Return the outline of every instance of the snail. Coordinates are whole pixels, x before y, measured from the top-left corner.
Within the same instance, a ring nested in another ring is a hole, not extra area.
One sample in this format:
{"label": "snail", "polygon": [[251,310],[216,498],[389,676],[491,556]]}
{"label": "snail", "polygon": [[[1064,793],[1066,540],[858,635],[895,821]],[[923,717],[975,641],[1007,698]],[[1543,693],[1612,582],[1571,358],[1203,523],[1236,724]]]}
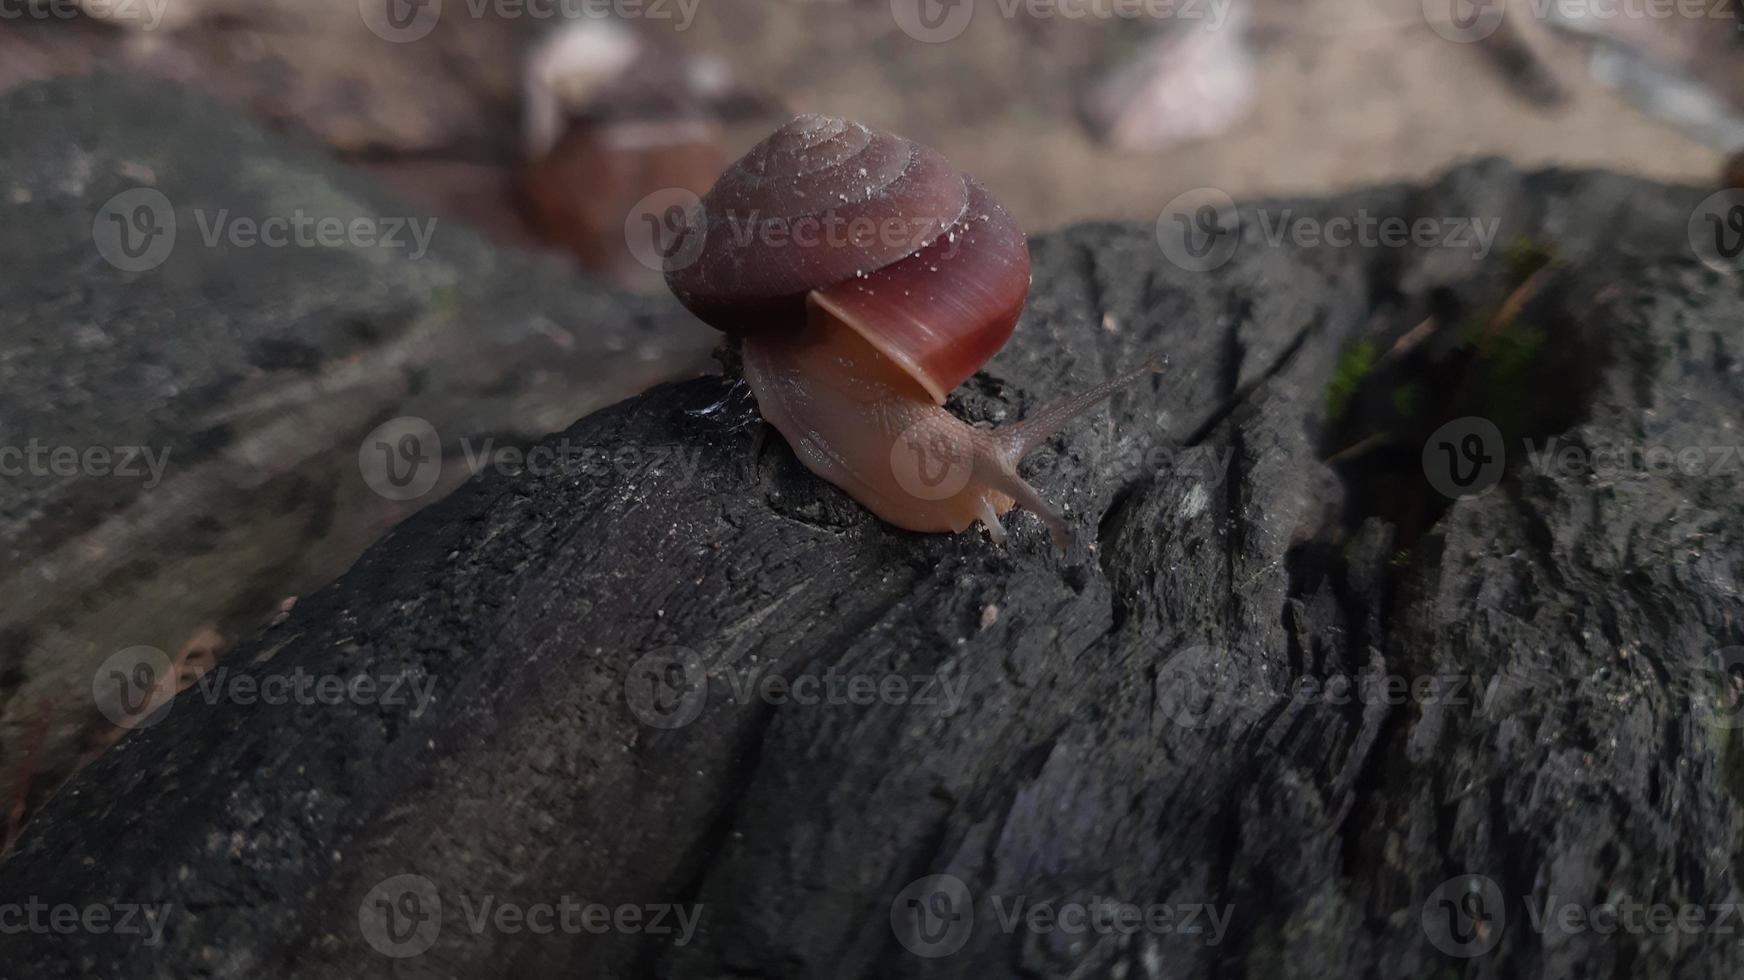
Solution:
{"label": "snail", "polygon": [[763,417],[783,435],[804,465],[892,525],[920,532],[962,532],[979,519],[997,544],[1006,540],[1000,517],[1017,504],[1039,516],[1062,549],[1071,540],[1066,523],[1016,471],[1020,460],[1076,417],[1161,364],[1160,358],[1014,423],[991,429],[974,428],[943,409],[947,394],[979,369],[1010,339],[1031,282],[1027,239],[1012,217],[978,182],[952,169],[937,150],[858,123],[819,115],[801,115],[772,134],[732,165],[684,219],[669,247],[664,276],[675,297],[701,319],[739,341],[743,372]]}

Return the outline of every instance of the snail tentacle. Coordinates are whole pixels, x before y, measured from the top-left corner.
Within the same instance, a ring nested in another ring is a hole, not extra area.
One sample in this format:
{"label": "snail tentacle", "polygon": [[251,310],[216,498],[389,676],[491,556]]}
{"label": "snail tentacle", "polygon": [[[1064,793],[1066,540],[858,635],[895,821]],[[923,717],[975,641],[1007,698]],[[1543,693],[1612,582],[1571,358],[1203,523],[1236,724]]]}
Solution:
{"label": "snail tentacle", "polygon": [[1166,355],[1157,354],[1136,369],[1098,383],[1079,395],[1058,401],[1019,421],[1005,425],[994,431],[1001,444],[1001,455],[1014,467],[1026,456],[1041,444],[1064,429],[1073,420],[1131,384],[1163,369],[1167,363]]}

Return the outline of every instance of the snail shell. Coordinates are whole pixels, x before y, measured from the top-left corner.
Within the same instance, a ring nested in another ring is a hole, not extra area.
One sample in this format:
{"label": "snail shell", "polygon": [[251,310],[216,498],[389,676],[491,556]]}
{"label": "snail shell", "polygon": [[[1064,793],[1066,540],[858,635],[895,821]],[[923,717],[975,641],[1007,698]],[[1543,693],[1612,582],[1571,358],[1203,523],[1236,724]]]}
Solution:
{"label": "snail shell", "polygon": [[1121,386],[1156,368],[1153,363],[1013,424],[990,430],[970,427],[941,408],[949,392],[983,366],[1010,338],[1027,296],[1030,277],[1027,241],[1011,215],[978,183],[956,171],[932,148],[849,121],[807,114],[782,127],[733,165],[688,216],[666,268],[667,284],[681,301],[706,322],[742,339],[744,370],[765,419],[781,431],[803,463],[891,524],[921,532],[962,531],[979,519],[997,542],[1005,538],[999,517],[1018,502],[1041,517],[1062,547],[1068,539],[1066,524],[1015,471],[1024,455]]}
{"label": "snail shell", "polygon": [[[712,326],[741,335],[791,328],[806,321],[808,297],[904,368],[939,404],[1008,341],[1030,286],[1027,240],[1009,213],[978,183],[953,170],[937,150],[845,120],[809,115],[797,118],[751,150],[721,177],[689,224],[706,236],[694,262],[668,271],[668,284],[681,301]],[[695,248],[681,243],[677,255]]]}

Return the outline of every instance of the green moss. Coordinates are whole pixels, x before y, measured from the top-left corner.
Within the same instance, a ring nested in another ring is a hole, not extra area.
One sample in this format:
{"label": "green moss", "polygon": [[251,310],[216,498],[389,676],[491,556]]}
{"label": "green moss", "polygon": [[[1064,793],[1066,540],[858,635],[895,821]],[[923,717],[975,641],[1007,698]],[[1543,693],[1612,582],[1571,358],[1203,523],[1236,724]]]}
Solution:
{"label": "green moss", "polygon": [[1468,347],[1476,346],[1485,334],[1491,321],[1496,315],[1499,309],[1495,306],[1485,306],[1472,312],[1460,326],[1458,334],[1460,345]]}
{"label": "green moss", "polygon": [[1393,401],[1394,409],[1400,417],[1407,419],[1415,418],[1421,408],[1422,400],[1422,388],[1415,382],[1408,382],[1395,388],[1393,395]]}
{"label": "green moss", "polygon": [[1559,262],[1559,250],[1556,242],[1535,240],[1527,236],[1519,236],[1510,243],[1505,252],[1504,259],[1508,274],[1509,288],[1517,287],[1539,269]]}
{"label": "green moss", "polygon": [[1522,433],[1535,408],[1543,408],[1542,399],[1553,379],[1539,377],[1538,358],[1544,350],[1548,335],[1544,329],[1530,323],[1515,322],[1504,326],[1491,336],[1479,365],[1480,373],[1473,393],[1486,414],[1510,441]]}
{"label": "green moss", "polygon": [[1342,419],[1355,395],[1373,368],[1376,360],[1376,346],[1372,340],[1364,339],[1343,352],[1328,384],[1326,395],[1326,405],[1329,416],[1334,420]]}
{"label": "green moss", "polygon": [[1727,724],[1716,723],[1710,720],[1704,723],[1703,727],[1715,746],[1718,758],[1718,777],[1722,787],[1737,804],[1744,806],[1744,746],[1740,745],[1739,731]]}
{"label": "green moss", "polygon": [[457,288],[451,284],[446,284],[434,288],[430,294],[428,304],[428,311],[431,316],[442,318],[448,317],[454,313],[458,305],[459,296]]}
{"label": "green moss", "polygon": [[1543,328],[1527,323],[1516,322],[1508,325],[1493,336],[1486,352],[1486,361],[1490,364],[1493,375],[1508,381],[1523,381],[1534,361],[1544,348],[1548,333]]}

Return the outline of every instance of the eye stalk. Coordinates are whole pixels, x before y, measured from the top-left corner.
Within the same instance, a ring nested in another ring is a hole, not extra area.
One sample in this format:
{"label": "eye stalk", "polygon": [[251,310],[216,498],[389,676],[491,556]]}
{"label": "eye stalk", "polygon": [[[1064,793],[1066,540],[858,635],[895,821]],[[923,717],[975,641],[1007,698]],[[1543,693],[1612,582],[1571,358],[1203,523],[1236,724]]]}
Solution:
{"label": "eye stalk", "polygon": [[1070,541],[1067,525],[1015,471],[1024,455],[1121,387],[1161,367],[1159,360],[1018,423],[991,430],[973,428],[942,409],[948,393],[981,368],[1010,339],[1031,282],[1027,240],[1014,219],[979,183],[955,170],[932,148],[846,120],[805,114],[778,130],[731,166],[691,214],[665,273],[674,295],[703,320],[741,340],[744,371],[764,417],[784,435],[805,465],[893,525],[922,532],[960,532],[979,519],[997,542],[1005,538],[999,517],[1019,503],[1045,521],[1061,548]]}

